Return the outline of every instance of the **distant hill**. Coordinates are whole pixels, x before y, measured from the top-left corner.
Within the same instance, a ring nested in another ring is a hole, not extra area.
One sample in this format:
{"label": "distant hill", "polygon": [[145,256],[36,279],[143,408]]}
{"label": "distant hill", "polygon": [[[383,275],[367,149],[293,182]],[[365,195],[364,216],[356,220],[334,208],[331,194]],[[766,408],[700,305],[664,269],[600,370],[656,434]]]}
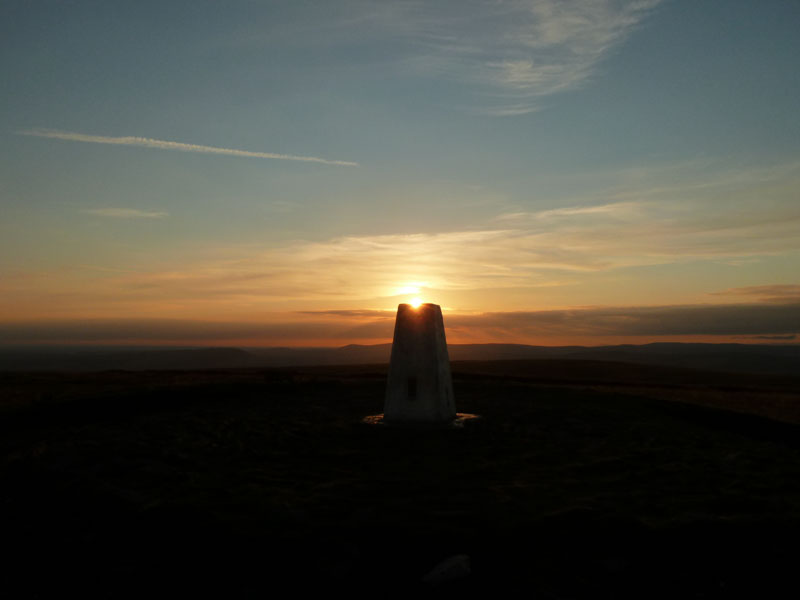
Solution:
{"label": "distant hill", "polygon": [[[326,365],[383,364],[389,361],[391,344],[349,345],[337,348],[244,348],[74,347],[0,348],[0,371],[90,371],[113,370],[170,370],[280,367]],[[606,361],[688,368],[713,371],[800,375],[800,345],[654,343],[642,345],[624,345],[591,347],[575,346],[550,347],[513,344],[452,344],[448,346],[451,361],[477,360],[481,361],[549,359]]]}
{"label": "distant hill", "polygon": [[245,350],[234,348],[158,348],[64,347],[51,348],[0,349],[0,371],[93,371],[116,370],[175,370],[233,368],[252,366],[258,366],[253,355]]}

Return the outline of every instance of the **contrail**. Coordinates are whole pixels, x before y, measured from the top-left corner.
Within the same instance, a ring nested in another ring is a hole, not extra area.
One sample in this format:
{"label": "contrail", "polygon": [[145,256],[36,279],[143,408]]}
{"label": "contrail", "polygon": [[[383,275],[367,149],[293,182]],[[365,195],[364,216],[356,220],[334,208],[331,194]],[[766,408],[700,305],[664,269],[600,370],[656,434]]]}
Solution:
{"label": "contrail", "polygon": [[33,129],[17,132],[23,135],[82,142],[143,147],[188,152],[256,158],[311,162],[339,166],[359,166],[358,162],[325,159],[317,157],[302,156],[224,148],[131,136],[115,137],[85,134],[46,129]]}

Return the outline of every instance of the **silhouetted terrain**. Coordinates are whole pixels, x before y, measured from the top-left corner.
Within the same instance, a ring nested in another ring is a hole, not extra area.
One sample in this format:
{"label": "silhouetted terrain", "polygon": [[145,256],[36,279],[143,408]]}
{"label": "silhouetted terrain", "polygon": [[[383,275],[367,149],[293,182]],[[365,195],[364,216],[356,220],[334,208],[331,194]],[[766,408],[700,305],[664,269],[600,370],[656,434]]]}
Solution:
{"label": "silhouetted terrain", "polygon": [[[377,589],[412,595],[432,587],[435,593],[472,591],[493,597],[515,591],[542,598],[683,598],[774,597],[780,588],[795,591],[800,523],[800,377],[707,373],[694,369],[563,359],[453,362],[457,409],[483,416],[462,429],[420,430],[364,425],[361,418],[382,411],[386,365],[210,370],[111,371],[96,373],[0,373],[0,527],[5,554],[0,587],[8,597],[189,597],[259,598],[278,595],[286,583],[294,594],[309,588],[375,596]],[[472,570],[468,576],[434,585],[421,580],[440,560],[468,554]]]}
{"label": "silhouetted terrain", "polygon": [[[0,371],[47,370],[67,370],[80,371],[122,369],[127,370],[237,368],[388,363],[392,344],[350,345],[338,348],[176,348],[56,347],[0,348]],[[595,360],[683,367],[705,370],[779,374],[800,374],[800,345],[652,343],[654,344],[587,347],[575,346],[555,347],[506,344],[492,344],[448,345],[451,360],[508,360],[541,359]]]}

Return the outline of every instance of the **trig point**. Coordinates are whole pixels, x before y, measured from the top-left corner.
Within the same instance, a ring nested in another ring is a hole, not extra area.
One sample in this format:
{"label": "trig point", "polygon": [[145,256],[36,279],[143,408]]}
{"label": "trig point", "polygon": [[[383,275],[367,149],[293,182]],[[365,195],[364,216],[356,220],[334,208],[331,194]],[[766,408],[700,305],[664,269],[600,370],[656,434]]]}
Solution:
{"label": "trig point", "polygon": [[426,303],[416,308],[409,304],[399,304],[397,312],[384,407],[384,421],[389,422],[451,423],[456,417],[449,358],[441,309],[438,304]]}

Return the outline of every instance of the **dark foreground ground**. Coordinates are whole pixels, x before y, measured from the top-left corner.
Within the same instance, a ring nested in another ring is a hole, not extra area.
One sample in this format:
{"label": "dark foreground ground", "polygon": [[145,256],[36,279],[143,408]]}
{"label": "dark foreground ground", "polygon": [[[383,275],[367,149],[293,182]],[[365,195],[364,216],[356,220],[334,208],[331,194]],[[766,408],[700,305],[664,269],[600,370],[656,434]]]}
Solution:
{"label": "dark foreground ground", "polygon": [[[67,595],[112,598],[176,597],[267,598],[312,588],[356,594],[478,592],[488,594],[517,591],[536,598],[674,598],[795,597],[800,587],[800,425],[800,379],[734,376],[594,362],[517,361],[454,364],[454,384],[459,411],[483,415],[460,430],[413,430],[364,425],[361,418],[381,412],[386,367],[334,367],[297,369],[73,374],[3,374],[0,378],[0,546],[0,596],[60,599]],[[436,584],[421,581],[434,566],[453,555],[469,556],[470,575]]]}

